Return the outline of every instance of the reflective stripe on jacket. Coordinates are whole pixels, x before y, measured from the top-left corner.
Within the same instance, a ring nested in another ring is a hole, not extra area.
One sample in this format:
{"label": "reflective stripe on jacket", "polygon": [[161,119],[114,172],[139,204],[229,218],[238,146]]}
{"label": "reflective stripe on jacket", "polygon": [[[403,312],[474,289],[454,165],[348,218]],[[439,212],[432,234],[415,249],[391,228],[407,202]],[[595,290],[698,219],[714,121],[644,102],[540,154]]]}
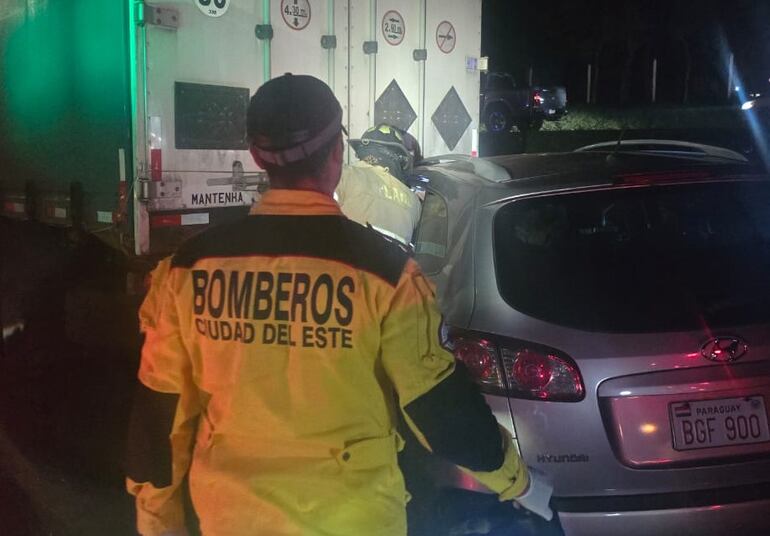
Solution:
{"label": "reflective stripe on jacket", "polygon": [[398,407],[425,446],[471,469],[490,472],[474,474],[494,490],[515,497],[528,485],[526,470],[510,444],[505,452],[494,418],[481,397],[439,343],[439,318],[432,287],[403,249],[342,216],[334,200],[310,191],[270,190],[253,215],[239,222],[214,228],[191,240],[175,255],[165,278],[156,280],[142,310],[157,319],[143,322],[146,332],[139,374],[142,385],[132,418],[128,488],[136,496],[138,532],[151,536],[182,527],[181,484],[188,471],[192,498],[204,535],[405,535],[406,493],[396,458],[402,442],[395,429]]}
{"label": "reflective stripe on jacket", "polygon": [[409,244],[420,217],[421,204],[416,195],[404,184],[382,167],[371,165],[365,162],[358,162],[344,168],[335,196],[344,215],[350,219],[364,226],[370,225],[377,230],[405,244]]}

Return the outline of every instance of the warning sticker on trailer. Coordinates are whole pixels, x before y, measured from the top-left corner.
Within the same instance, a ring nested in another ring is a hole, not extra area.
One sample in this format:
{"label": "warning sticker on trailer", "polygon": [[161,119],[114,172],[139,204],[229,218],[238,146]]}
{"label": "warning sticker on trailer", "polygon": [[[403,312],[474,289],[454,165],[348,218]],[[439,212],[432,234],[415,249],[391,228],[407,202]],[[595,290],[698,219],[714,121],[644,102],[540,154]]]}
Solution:
{"label": "warning sticker on trailer", "polygon": [[219,17],[225,14],[229,8],[230,0],[193,0],[203,14],[212,17]]}
{"label": "warning sticker on trailer", "polygon": [[285,23],[291,28],[295,30],[303,30],[309,25],[311,18],[311,8],[309,0],[281,0],[281,14]]}
{"label": "warning sticker on trailer", "polygon": [[399,46],[404,39],[405,35],[405,23],[401,14],[398,11],[392,10],[385,13],[382,22],[382,31],[386,42],[393,46]]}
{"label": "warning sticker on trailer", "polygon": [[456,43],[456,32],[452,23],[448,21],[443,21],[437,26],[436,39],[438,48],[444,53],[449,54],[454,50]]}

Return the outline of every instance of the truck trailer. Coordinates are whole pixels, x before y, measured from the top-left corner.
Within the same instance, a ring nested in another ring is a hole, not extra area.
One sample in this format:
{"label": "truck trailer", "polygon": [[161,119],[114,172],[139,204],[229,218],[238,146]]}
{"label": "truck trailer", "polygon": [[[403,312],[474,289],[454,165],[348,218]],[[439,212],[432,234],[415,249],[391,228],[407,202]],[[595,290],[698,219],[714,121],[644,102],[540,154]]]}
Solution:
{"label": "truck trailer", "polygon": [[[5,0],[0,18],[0,78],[3,88],[0,104],[1,155],[0,210],[2,217],[33,220],[94,235],[131,258],[150,258],[173,251],[184,239],[212,225],[244,216],[266,185],[266,177],[249,156],[245,130],[246,110],[251,94],[270,77],[289,72],[315,75],[329,84],[344,108],[344,125],[353,138],[381,121],[406,129],[419,140],[426,156],[477,151],[481,0],[171,0],[152,2],[137,0]],[[356,157],[347,150],[347,162]]]}

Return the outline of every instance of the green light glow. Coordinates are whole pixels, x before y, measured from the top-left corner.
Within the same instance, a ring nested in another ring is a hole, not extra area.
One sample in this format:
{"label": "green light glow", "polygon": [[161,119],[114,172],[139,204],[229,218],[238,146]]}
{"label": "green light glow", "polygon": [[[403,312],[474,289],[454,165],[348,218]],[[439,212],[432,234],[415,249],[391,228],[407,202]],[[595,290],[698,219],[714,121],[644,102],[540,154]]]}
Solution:
{"label": "green light glow", "polygon": [[129,62],[128,10],[125,1],[107,0],[5,0],[16,7],[0,15],[0,82],[4,90],[0,96],[0,137],[9,144],[15,167],[14,174],[19,181],[32,180],[40,187],[66,191],[72,182],[81,182],[88,193],[115,194],[114,180],[118,177],[117,154],[120,147],[130,153],[131,89]]}
{"label": "green light glow", "polygon": [[137,131],[137,99],[138,95],[137,78],[137,22],[136,18],[138,5],[135,0],[126,0],[128,13],[128,32],[129,66],[130,107],[131,125],[131,139],[136,141]]}
{"label": "green light glow", "polygon": [[[271,40],[262,40],[263,48],[263,84],[271,79]],[[270,0],[262,0],[262,6],[263,10],[262,19],[262,24],[267,25],[271,24]]]}
{"label": "green light glow", "polygon": [[72,21],[71,48],[72,52],[74,95],[80,118],[87,121],[111,121],[113,114],[121,109],[128,84],[126,66],[125,44],[126,34],[123,28],[123,6],[119,2],[99,0],[70,0]]}
{"label": "green light glow", "polygon": [[11,17],[2,20],[3,32],[6,38],[2,46],[3,82],[5,89],[5,106],[11,134],[18,139],[40,132],[52,132],[58,120],[65,114],[71,94],[70,75],[70,60],[66,50],[70,33],[69,25],[60,23],[70,17],[69,10],[61,7],[63,3],[49,4],[46,9],[38,2]]}

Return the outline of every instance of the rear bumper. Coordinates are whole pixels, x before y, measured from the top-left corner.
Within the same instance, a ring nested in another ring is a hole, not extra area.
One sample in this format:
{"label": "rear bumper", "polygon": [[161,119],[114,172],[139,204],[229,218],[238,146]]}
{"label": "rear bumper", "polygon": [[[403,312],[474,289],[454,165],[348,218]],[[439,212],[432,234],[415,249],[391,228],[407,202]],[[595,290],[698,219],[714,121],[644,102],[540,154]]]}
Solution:
{"label": "rear bumper", "polygon": [[681,492],[635,495],[604,496],[590,497],[557,497],[553,499],[554,505],[559,511],[577,513],[608,512],[657,511],[672,509],[682,509],[731,505],[761,501],[770,501],[770,482],[736,487],[709,489]]}
{"label": "rear bumper", "polygon": [[[632,495],[584,497],[554,497],[551,504],[558,515],[565,536],[646,536],[650,535],[663,536],[750,534],[770,534],[770,482],[745,486],[667,493]],[[456,489],[462,489],[474,495],[486,494],[490,492],[469,477],[445,465],[441,479],[443,485]],[[496,501],[493,495],[488,495],[490,501]]]}
{"label": "rear bumper", "polygon": [[770,508],[770,499],[733,504],[657,510],[614,512],[559,512],[559,516],[565,536],[616,536],[620,534],[624,536],[647,536],[653,534],[657,536],[711,535],[718,536],[729,534],[770,534],[770,518],[767,514]]}
{"label": "rear bumper", "polygon": [[[514,534],[525,536],[686,536],[770,535],[770,498],[731,503],[617,511],[611,509],[592,511],[571,511],[560,508],[574,501],[594,501],[627,501],[629,497],[612,498],[570,499],[555,498],[552,502],[558,517],[550,524],[535,516],[525,515],[503,503],[499,503],[494,495],[455,490],[444,492],[426,525],[430,529],[416,534],[438,534],[465,527],[483,524],[494,528],[492,534]],[[411,524],[419,518],[412,514]]]}
{"label": "rear bumper", "polygon": [[658,535],[709,534],[770,534],[770,518],[767,514],[770,504],[770,483],[749,486],[648,495],[607,497],[554,498],[553,505],[558,512],[565,534],[569,536],[622,534],[628,536],[654,534]]}

